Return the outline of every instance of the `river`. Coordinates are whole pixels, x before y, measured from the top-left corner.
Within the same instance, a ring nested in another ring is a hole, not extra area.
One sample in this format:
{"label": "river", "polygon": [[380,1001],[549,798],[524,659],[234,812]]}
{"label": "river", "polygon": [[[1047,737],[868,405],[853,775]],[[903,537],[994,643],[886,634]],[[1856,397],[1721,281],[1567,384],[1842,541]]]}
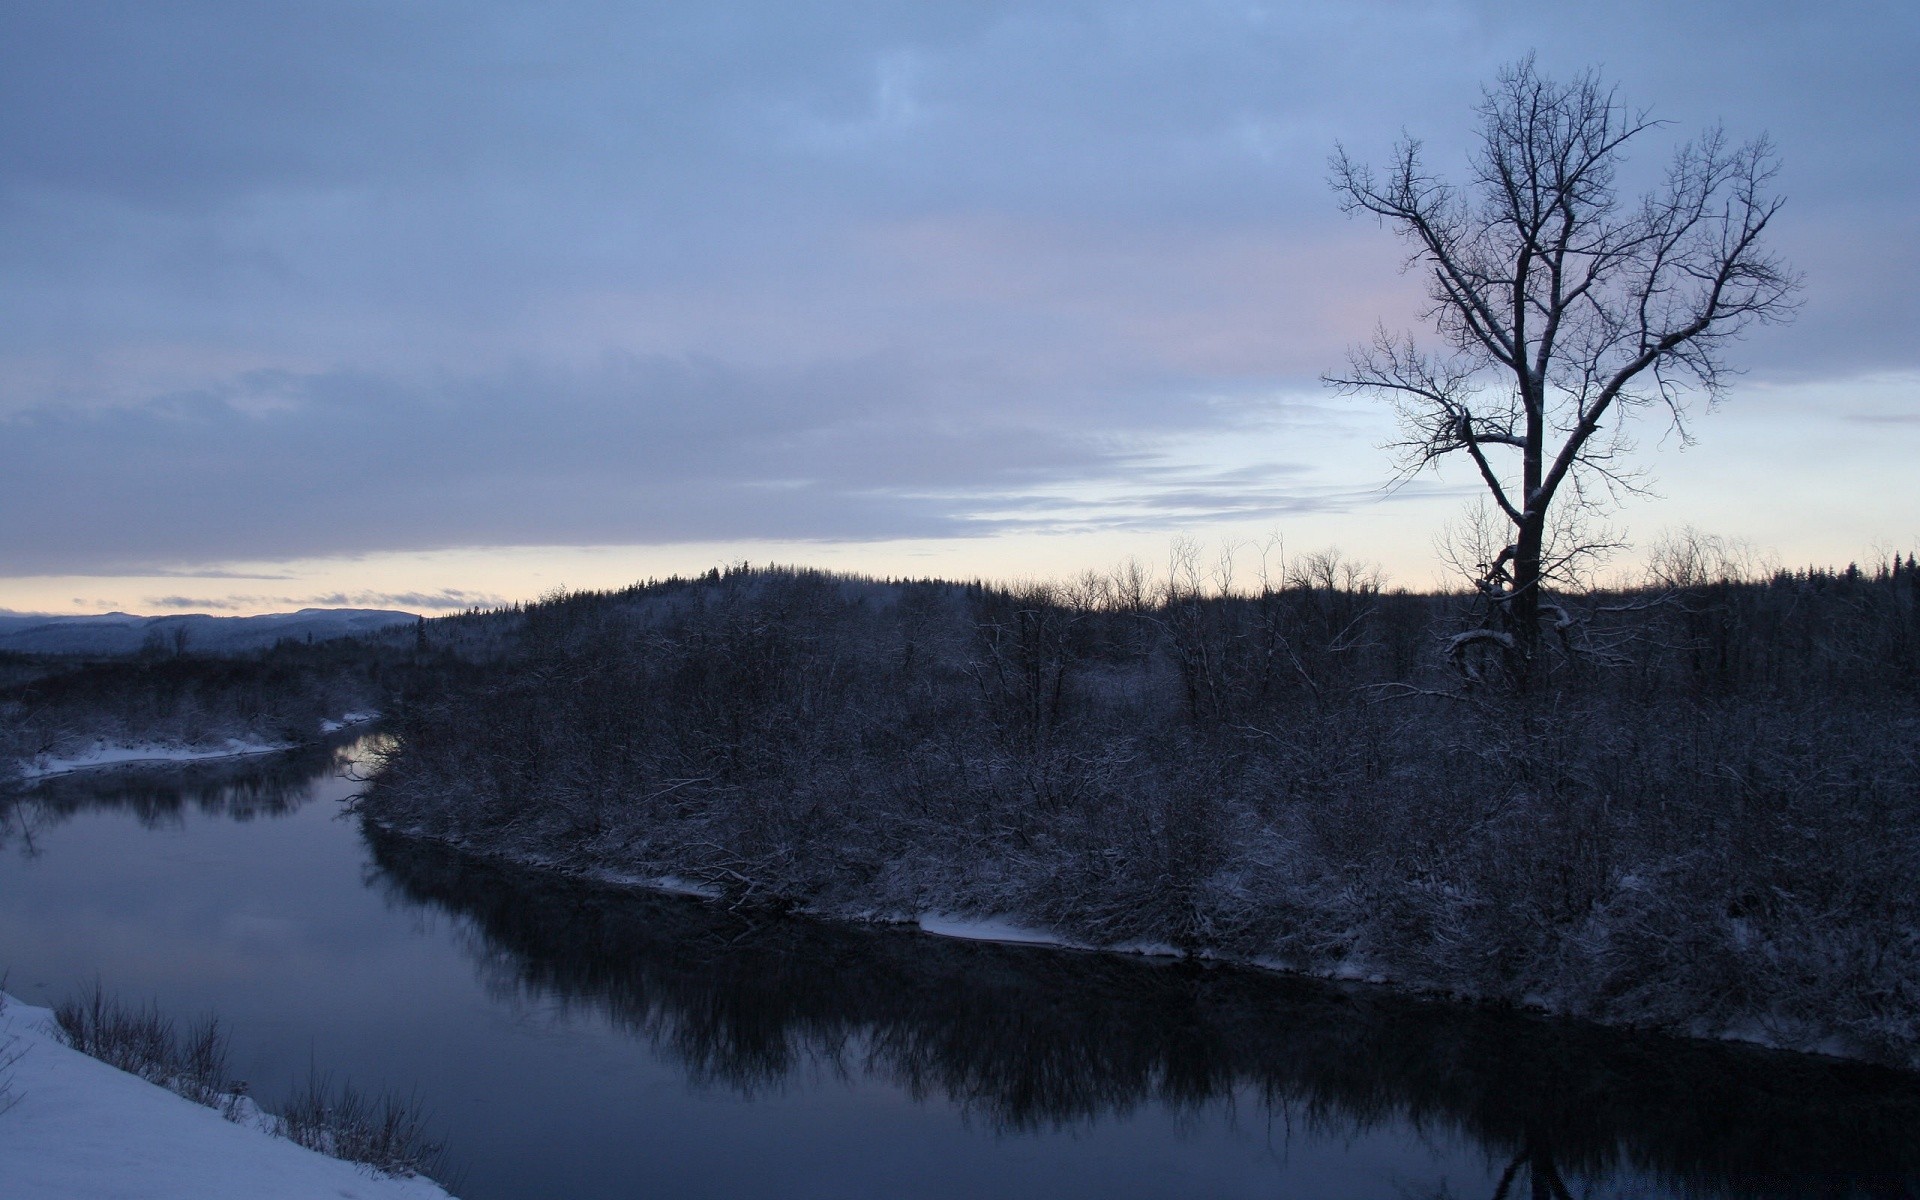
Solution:
{"label": "river", "polygon": [[216,1011],[233,1035],[233,1070],[268,1108],[311,1069],[420,1095],[450,1147],[456,1191],[468,1200],[549,1197],[1310,1197],[1913,1196],[1920,1193],[1920,1079],[1904,1073],[1739,1047],[1629,1034],[1231,968],[939,939],[907,931],[745,916],[700,899],[599,889],[488,864],[371,829],[345,812],[357,749],[346,744],[238,764],[69,776],[6,803],[0,862],[0,966],[9,992],[45,1004],[94,984],[185,1019]]}

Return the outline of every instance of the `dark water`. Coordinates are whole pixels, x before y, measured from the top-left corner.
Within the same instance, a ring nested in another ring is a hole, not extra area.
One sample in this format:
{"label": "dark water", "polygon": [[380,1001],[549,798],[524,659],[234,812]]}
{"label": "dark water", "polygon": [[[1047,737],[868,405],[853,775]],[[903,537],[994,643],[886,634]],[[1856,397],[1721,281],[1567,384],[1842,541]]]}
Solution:
{"label": "dark water", "polygon": [[1259,1197],[1920,1196],[1920,1078],[1873,1069],[1412,1002],[1373,989],[1329,987],[1243,971],[970,943],[800,921],[750,921],[703,902],[583,888],[483,864],[362,828],[338,804],[357,787],[335,770],[344,748],[186,773],[76,777],[48,784],[10,807],[0,868],[0,967],[13,994],[44,1004],[95,981],[186,1018],[215,1009],[234,1031],[234,1067],[268,1106],[314,1063],[364,1084],[418,1089],[450,1143],[464,1197]]}

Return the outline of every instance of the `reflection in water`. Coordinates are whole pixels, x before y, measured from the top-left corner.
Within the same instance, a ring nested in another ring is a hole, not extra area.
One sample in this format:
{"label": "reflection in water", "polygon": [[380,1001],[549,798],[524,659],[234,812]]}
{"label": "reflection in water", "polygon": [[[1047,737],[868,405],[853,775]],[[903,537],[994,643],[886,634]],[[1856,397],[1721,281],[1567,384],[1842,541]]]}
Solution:
{"label": "reflection in water", "polygon": [[[1089,1128],[1141,1110],[1172,1111],[1189,1128],[1266,1125],[1301,1144],[1414,1128],[1459,1161],[1486,1163],[1481,1190],[1403,1194],[1481,1200],[1611,1195],[1920,1196],[1920,1078],[1889,1071],[1410,1001],[1373,988],[1345,988],[1232,969],[939,940],[910,933],[797,920],[754,920],[699,901],[570,884],[367,829],[372,884],[404,910],[425,906],[450,912],[483,979],[496,990],[605,1014],[698,1083],[741,1095],[771,1095],[821,1076],[886,1081],[935,1106],[954,1105],[984,1127],[1014,1131]],[[0,804],[0,842],[32,853],[34,832],[89,811],[118,810],[164,830],[200,813],[238,820],[285,815],[339,789],[315,788],[361,750],[348,738],[333,746],[183,770],[126,770],[58,778]],[[348,958],[327,959],[346,990],[370,991]],[[322,889],[303,902],[337,909],[342,898]],[[58,844],[36,868],[62,873]],[[669,1127],[676,1118],[661,1108],[643,1118]],[[465,970],[456,953],[445,961],[464,987]],[[393,959],[373,956],[369,969],[390,973]],[[509,1091],[534,1074],[506,1076]]]}
{"label": "reflection in water", "polygon": [[272,754],[202,762],[139,764],[60,775],[0,794],[0,850],[12,846],[29,855],[39,853],[38,835],[84,812],[111,810],[129,812],[146,828],[179,827],[188,811],[241,821],[292,814],[312,797],[316,782],[345,770],[365,755],[366,737],[352,734]]}
{"label": "reflection in water", "polygon": [[1272,1122],[1338,1136],[1407,1121],[1433,1139],[1468,1139],[1496,1165],[1498,1199],[1571,1197],[1570,1179],[1590,1185],[1658,1184],[1680,1194],[1759,1196],[1912,1196],[1920,1193],[1920,1078],[1877,1068],[1601,1030],[1233,969],[972,943],[793,919],[752,920],[700,901],[585,886],[487,863],[367,827],[377,883],[398,900],[441,908],[471,922],[473,952],[491,986],[603,1010],[703,1081],[756,1095],[810,1070],[876,1075],[1008,1130],[1074,1126],[1153,1104],[1184,1112],[1258,1098]]}

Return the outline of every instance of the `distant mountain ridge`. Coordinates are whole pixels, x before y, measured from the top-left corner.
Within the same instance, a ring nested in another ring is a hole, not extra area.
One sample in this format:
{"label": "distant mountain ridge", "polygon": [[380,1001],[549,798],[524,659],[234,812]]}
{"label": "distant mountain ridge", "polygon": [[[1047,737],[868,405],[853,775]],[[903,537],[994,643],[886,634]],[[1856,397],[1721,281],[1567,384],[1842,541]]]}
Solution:
{"label": "distant mountain ridge", "polygon": [[241,652],[270,646],[281,639],[322,640],[372,633],[420,619],[415,614],[392,610],[306,608],[292,613],[224,618],[200,613],[145,617],[121,612],[96,615],[62,616],[0,612],[0,651],[31,653],[132,654],[155,642],[165,648],[220,653]]}

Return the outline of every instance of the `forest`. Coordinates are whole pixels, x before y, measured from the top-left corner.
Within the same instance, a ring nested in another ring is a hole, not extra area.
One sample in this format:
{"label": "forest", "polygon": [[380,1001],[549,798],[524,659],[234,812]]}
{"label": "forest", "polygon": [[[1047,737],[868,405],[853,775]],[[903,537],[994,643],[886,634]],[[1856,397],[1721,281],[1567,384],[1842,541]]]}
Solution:
{"label": "forest", "polygon": [[408,648],[417,635],[409,630],[404,638],[349,638],[311,643],[288,639],[267,649],[222,655],[153,645],[135,655],[56,655],[0,652],[0,785],[21,765],[43,755],[58,758],[97,745],[130,745],[190,749],[229,741],[294,745],[314,740],[324,722],[351,712],[377,710],[383,698],[396,693],[405,674],[421,669],[425,660]]}
{"label": "forest", "polygon": [[1519,683],[1474,660],[1485,602],[1474,594],[1403,593],[1335,553],[1305,555],[1250,587],[1186,554],[1160,575],[1133,566],[1060,585],[887,581],[745,566],[608,593],[557,593],[513,613],[467,618],[445,669],[411,672],[394,700],[391,749],[358,804],[378,826],[564,872],[700,885],[737,910],[890,921],[936,912],[1012,918],[1081,945],[1209,956],[1649,1028],[1920,1065],[1920,575],[1911,559],[1873,568],[1754,573],[1699,538],[1665,547],[1642,584],[1562,596],[1538,666]]}

